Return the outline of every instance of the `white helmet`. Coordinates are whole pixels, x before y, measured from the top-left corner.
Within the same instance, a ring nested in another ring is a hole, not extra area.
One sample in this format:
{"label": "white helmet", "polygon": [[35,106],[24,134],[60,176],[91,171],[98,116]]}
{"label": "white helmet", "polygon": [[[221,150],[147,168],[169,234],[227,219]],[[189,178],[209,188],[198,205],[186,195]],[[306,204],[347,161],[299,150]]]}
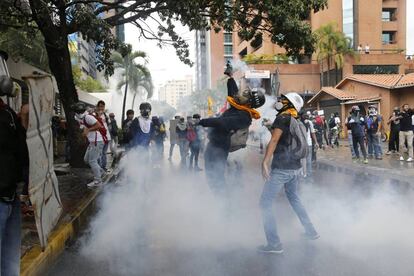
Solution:
{"label": "white helmet", "polygon": [[292,93],[286,93],[288,94],[284,95],[290,102],[298,112],[301,110],[304,104],[304,102],[302,98],[299,94],[291,92]]}

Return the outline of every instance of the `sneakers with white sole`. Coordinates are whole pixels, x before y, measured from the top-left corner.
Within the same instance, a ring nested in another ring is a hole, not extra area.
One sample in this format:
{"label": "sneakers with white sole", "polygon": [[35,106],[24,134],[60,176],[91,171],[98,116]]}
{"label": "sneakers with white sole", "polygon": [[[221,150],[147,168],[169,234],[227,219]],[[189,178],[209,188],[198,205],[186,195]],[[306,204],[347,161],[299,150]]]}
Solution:
{"label": "sneakers with white sole", "polygon": [[262,245],[257,248],[258,252],[270,254],[282,254],[283,252],[283,248],[281,244],[277,245],[279,246],[263,245]]}
{"label": "sneakers with white sole", "polygon": [[413,158],[409,157],[406,161],[407,162],[413,162]]}
{"label": "sneakers with white sole", "polygon": [[402,161],[404,161],[404,157],[402,156],[400,156],[399,160]]}
{"label": "sneakers with white sole", "polygon": [[88,189],[89,188],[94,188],[102,186],[104,184],[100,181],[93,181],[87,184]]}

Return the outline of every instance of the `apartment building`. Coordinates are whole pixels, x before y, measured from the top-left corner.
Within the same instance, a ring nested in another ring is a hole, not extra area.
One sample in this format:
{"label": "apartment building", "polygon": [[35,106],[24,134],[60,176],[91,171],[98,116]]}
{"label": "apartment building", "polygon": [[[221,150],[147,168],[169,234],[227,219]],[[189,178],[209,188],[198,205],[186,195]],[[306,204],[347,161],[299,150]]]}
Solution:
{"label": "apartment building", "polygon": [[[363,50],[368,45],[370,50],[368,55],[364,51],[355,58],[347,58],[343,68],[338,72],[332,68],[327,68],[326,64],[319,65],[315,55],[289,61],[290,64],[266,64],[248,64],[253,69],[260,69],[264,67],[271,72],[274,80],[265,80],[266,86],[274,88],[272,93],[282,93],[296,90],[299,86],[306,87],[308,91],[318,91],[322,83],[326,84],[327,75],[329,71],[331,81],[330,85],[334,85],[343,78],[352,74],[373,74],[377,73],[398,74],[408,73],[412,69],[412,63],[406,61],[405,53],[406,43],[406,0],[328,0],[328,8],[317,13],[310,14],[309,21],[313,31],[329,23],[337,24],[337,29],[343,32],[352,39],[352,43],[355,50],[362,44]],[[210,87],[214,87],[223,76],[223,67],[227,58],[235,61],[243,59],[247,55],[275,55],[285,53],[284,49],[272,43],[268,36],[264,36],[263,42],[252,46],[250,41],[243,41],[238,37],[237,32],[233,32],[230,41],[230,33],[221,32],[216,34],[213,30],[205,34],[208,56],[207,61],[203,62],[210,71],[208,75]],[[318,74],[322,67],[323,74]],[[297,65],[289,67],[292,63]],[[319,82],[319,86],[314,84]]]}
{"label": "apartment building", "polygon": [[170,80],[159,89],[159,100],[165,102],[173,107],[177,109],[181,100],[186,96],[190,96],[193,91],[193,80],[192,76],[186,76],[186,78],[181,80]]}

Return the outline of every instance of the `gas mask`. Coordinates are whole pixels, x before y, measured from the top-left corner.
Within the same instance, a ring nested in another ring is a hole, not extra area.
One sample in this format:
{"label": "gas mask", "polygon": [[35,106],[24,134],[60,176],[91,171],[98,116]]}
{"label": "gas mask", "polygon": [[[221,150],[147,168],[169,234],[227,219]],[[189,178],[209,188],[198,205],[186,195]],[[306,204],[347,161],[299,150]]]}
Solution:
{"label": "gas mask", "polygon": [[370,110],[369,108],[369,114],[370,116],[374,116],[377,115],[377,110],[375,108],[371,108]]}
{"label": "gas mask", "polygon": [[279,112],[283,111],[287,109],[290,103],[287,99],[282,97],[279,101],[275,103],[274,108]]}
{"label": "gas mask", "polygon": [[140,111],[141,116],[147,119],[149,118],[151,111],[151,109],[146,109],[148,108],[141,110]]}
{"label": "gas mask", "polygon": [[6,62],[6,61],[8,57],[6,53],[2,51],[0,51],[0,96],[6,96],[11,97],[15,96],[13,92],[14,92],[15,88],[14,84],[9,74],[8,69]]}

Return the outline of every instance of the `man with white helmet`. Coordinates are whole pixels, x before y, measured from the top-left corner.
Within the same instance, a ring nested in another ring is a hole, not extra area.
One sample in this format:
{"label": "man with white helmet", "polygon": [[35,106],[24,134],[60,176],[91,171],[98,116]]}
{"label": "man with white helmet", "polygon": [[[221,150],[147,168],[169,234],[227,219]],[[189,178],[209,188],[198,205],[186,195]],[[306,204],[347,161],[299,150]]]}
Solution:
{"label": "man with white helmet", "polygon": [[[272,206],[278,192],[284,187],[288,199],[292,207],[299,218],[305,230],[304,238],[314,240],[320,237],[316,231],[300,199],[297,194],[297,188],[301,167],[301,157],[297,153],[299,148],[308,149],[306,138],[306,129],[301,122],[297,120],[299,111],[303,108],[303,99],[296,93],[289,93],[282,96],[280,101],[275,105],[278,114],[272,126],[272,137],[267,147],[264,159],[262,163],[262,173],[265,180],[266,180],[261,197],[260,204],[262,211],[264,226],[264,230],[268,244],[258,247],[259,252],[279,254],[283,253],[283,247],[278,234]],[[268,167],[273,155],[273,160],[271,166],[271,171]],[[301,131],[294,131],[296,129]]]}

